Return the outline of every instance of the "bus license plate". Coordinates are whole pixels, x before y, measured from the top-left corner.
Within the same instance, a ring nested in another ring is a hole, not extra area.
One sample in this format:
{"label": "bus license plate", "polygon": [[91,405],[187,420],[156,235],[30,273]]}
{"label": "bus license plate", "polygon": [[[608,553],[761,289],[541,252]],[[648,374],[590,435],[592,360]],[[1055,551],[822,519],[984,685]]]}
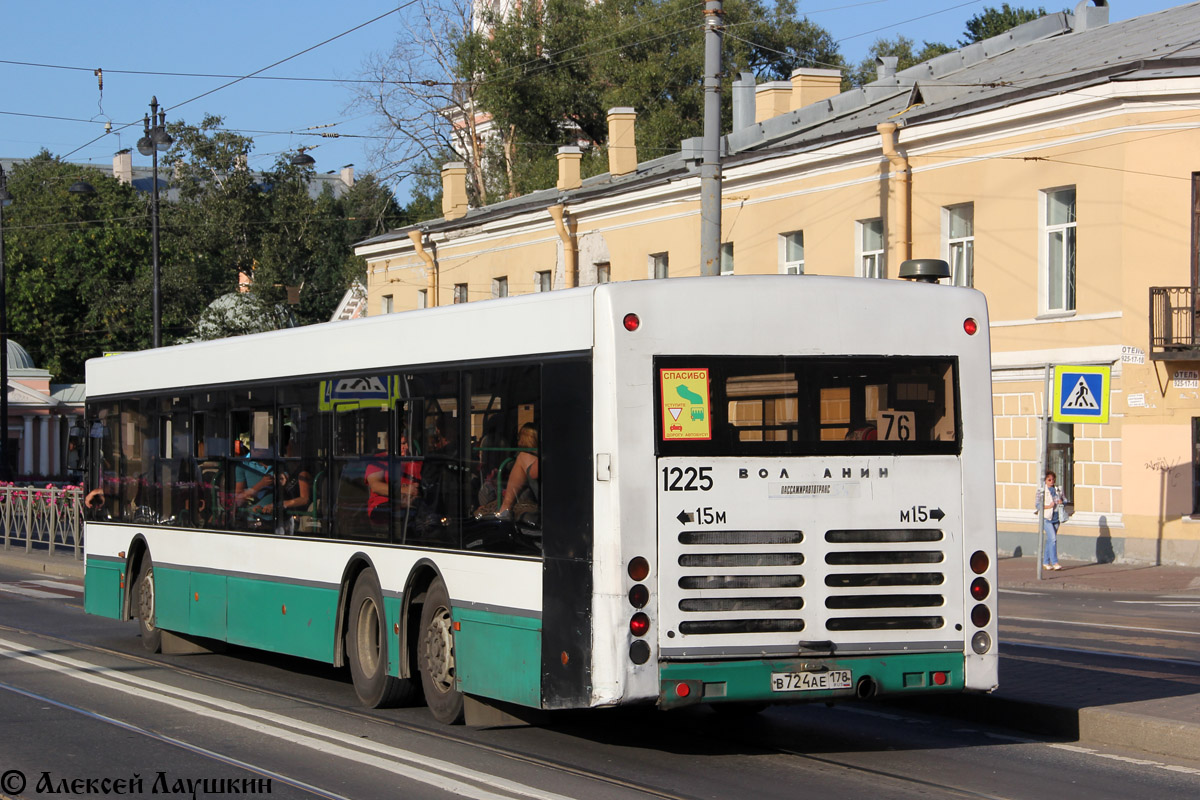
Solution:
{"label": "bus license plate", "polygon": [[823,690],[848,689],[852,687],[852,670],[837,669],[821,672],[771,673],[771,690],[777,692]]}

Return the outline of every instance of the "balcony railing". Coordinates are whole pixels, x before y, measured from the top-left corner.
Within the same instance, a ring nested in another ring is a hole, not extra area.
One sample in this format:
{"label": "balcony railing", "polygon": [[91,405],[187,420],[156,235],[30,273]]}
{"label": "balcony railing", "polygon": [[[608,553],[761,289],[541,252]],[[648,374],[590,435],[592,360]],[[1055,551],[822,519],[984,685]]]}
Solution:
{"label": "balcony railing", "polygon": [[1197,329],[1197,297],[1194,287],[1150,287],[1150,357],[1154,360],[1200,360],[1200,333]]}

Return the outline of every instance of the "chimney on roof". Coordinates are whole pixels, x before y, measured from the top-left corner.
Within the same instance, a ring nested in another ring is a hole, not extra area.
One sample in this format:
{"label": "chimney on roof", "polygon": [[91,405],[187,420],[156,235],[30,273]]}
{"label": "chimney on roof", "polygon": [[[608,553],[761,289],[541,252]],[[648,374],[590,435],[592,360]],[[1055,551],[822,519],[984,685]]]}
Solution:
{"label": "chimney on roof", "polygon": [[557,151],[558,177],[556,187],[561,191],[567,191],[579,188],[581,184],[581,177],[580,164],[582,156],[580,148],[576,146],[560,146]]}
{"label": "chimney on roof", "polygon": [[617,177],[636,172],[638,162],[635,137],[636,115],[635,109],[631,107],[615,107],[607,110],[609,171],[611,177]]}
{"label": "chimney on roof", "polygon": [[793,88],[790,83],[781,81],[770,81],[756,86],[755,95],[755,122],[761,122],[787,112],[791,110],[792,94]]}
{"label": "chimney on roof", "polygon": [[877,80],[882,80],[894,77],[897,71],[898,57],[892,56],[880,56],[875,59],[877,75]]}
{"label": "chimney on roof", "polygon": [[[1108,24],[1109,20],[1109,3],[1105,0],[1081,0],[1074,8],[1074,17],[1073,30],[1077,32],[1096,28]],[[1094,2],[1094,6],[1088,4]]]}
{"label": "chimney on roof", "polygon": [[756,108],[755,97],[755,87],[756,81],[753,73],[741,72],[733,83],[732,94],[732,126],[735,131],[750,127],[755,123]]}
{"label": "chimney on roof", "polygon": [[113,177],[122,183],[127,185],[132,183],[132,161],[130,149],[123,149],[114,154],[113,159]]}
{"label": "chimney on roof", "polygon": [[467,170],[464,162],[448,162],[443,166],[441,171],[443,188],[442,209],[445,220],[457,219],[466,215],[469,207],[467,195],[466,176]]}
{"label": "chimney on roof", "polygon": [[796,110],[812,104],[824,101],[838,94],[841,89],[841,70],[835,69],[800,68],[791,72],[791,99],[790,110]]}
{"label": "chimney on roof", "polygon": [[355,178],[353,164],[347,164],[342,167],[340,173],[341,180],[347,188],[351,188],[354,186]]}

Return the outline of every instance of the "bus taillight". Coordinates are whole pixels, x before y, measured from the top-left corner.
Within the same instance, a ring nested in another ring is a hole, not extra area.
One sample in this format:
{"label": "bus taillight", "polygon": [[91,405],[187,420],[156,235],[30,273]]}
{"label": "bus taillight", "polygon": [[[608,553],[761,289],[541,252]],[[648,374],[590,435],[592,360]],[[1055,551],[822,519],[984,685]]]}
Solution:
{"label": "bus taillight", "polygon": [[971,620],[974,625],[981,628],[987,626],[991,619],[991,611],[986,605],[980,604],[974,607],[971,612]]}
{"label": "bus taillight", "polygon": [[649,600],[649,590],[645,585],[640,583],[634,585],[629,592],[629,601],[634,608],[640,609],[645,607]]}
{"label": "bus taillight", "polygon": [[971,318],[966,318],[963,323],[964,331],[969,335],[974,335],[978,329],[978,325],[975,319]]}
{"label": "bus taillight", "polygon": [[990,592],[990,586],[985,578],[979,577],[972,582],[970,588],[970,592],[973,599],[977,601],[981,601],[987,598]]}
{"label": "bus taillight", "polygon": [[977,654],[982,655],[987,652],[991,647],[991,642],[990,637],[986,631],[978,631],[973,636],[971,642],[973,651]]}
{"label": "bus taillight", "polygon": [[640,325],[640,318],[634,313],[627,313],[623,319],[623,324],[626,330],[632,332],[637,330]]}
{"label": "bus taillight", "polygon": [[647,559],[641,556],[631,559],[628,565],[628,575],[635,581],[639,582],[643,581],[648,577],[650,569]]}
{"label": "bus taillight", "polygon": [[934,685],[941,686],[946,685],[948,681],[948,674],[945,672],[932,672],[932,681]]}
{"label": "bus taillight", "polygon": [[986,553],[982,551],[975,551],[970,558],[970,566],[973,572],[981,575],[988,569],[990,562]]}
{"label": "bus taillight", "polygon": [[643,636],[648,632],[650,625],[650,620],[647,614],[642,612],[638,612],[631,617],[630,622],[630,630],[633,635],[637,637]]}

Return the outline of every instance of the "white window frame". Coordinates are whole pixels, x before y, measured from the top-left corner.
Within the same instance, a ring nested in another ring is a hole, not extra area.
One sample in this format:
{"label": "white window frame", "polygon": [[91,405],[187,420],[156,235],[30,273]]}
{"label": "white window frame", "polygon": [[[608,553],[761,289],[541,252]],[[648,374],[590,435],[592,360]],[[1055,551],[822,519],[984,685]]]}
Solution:
{"label": "white window frame", "polygon": [[428,290],[422,289],[418,290],[417,303],[417,309],[424,309],[428,307]]}
{"label": "white window frame", "polygon": [[380,307],[380,314],[389,314],[394,312],[394,296],[390,294],[381,296]]}
{"label": "white window frame", "polygon": [[464,303],[468,302],[469,296],[468,283],[460,283],[454,285],[454,290],[453,303],[456,304]]}
{"label": "white window frame", "polygon": [[723,242],[720,247],[719,270],[719,275],[730,275],[734,274],[734,242]]}
{"label": "white window frame", "polygon": [[[1041,190],[1038,195],[1039,245],[1039,316],[1073,316],[1077,309],[1077,266],[1078,244],[1077,236],[1078,198],[1076,186],[1068,185]],[[1052,195],[1069,190],[1074,196],[1075,217],[1068,222],[1052,224],[1048,222]],[[1060,290],[1063,301],[1061,306],[1051,306],[1051,283],[1054,266],[1051,262],[1051,238],[1061,235],[1064,245],[1062,249]]]}
{"label": "white window frame", "polygon": [[[883,279],[887,278],[886,253],[886,246],[887,240],[885,223],[882,218],[873,218],[856,221],[855,237],[857,273],[859,277]],[[877,249],[867,249],[865,245],[865,236],[867,231],[874,223],[878,223],[880,234],[880,241],[881,247]]]}
{"label": "white window frame", "polygon": [[[799,230],[780,234],[778,238],[779,270],[780,274],[804,274],[804,267],[805,261],[803,256],[804,248],[803,231]],[[788,260],[788,245],[792,237],[799,237],[799,245],[802,256],[799,260]]]}
{"label": "white window frame", "polygon": [[552,290],[552,271],[535,271],[534,276],[534,282],[535,292],[547,292]]}
{"label": "white window frame", "polygon": [[[942,207],[942,257],[951,267],[951,284],[955,286],[973,287],[974,216],[974,202],[946,206]],[[969,210],[969,232],[966,236],[951,237],[953,217],[956,213],[960,213],[964,210]]]}
{"label": "white window frame", "polygon": [[669,278],[669,253],[667,252],[648,254],[648,278]]}
{"label": "white window frame", "polygon": [[509,296],[509,286],[507,276],[499,276],[492,279],[492,298],[501,298]]}
{"label": "white window frame", "polygon": [[601,262],[596,264],[595,263],[596,277],[596,284],[606,284],[611,282],[611,262]]}

